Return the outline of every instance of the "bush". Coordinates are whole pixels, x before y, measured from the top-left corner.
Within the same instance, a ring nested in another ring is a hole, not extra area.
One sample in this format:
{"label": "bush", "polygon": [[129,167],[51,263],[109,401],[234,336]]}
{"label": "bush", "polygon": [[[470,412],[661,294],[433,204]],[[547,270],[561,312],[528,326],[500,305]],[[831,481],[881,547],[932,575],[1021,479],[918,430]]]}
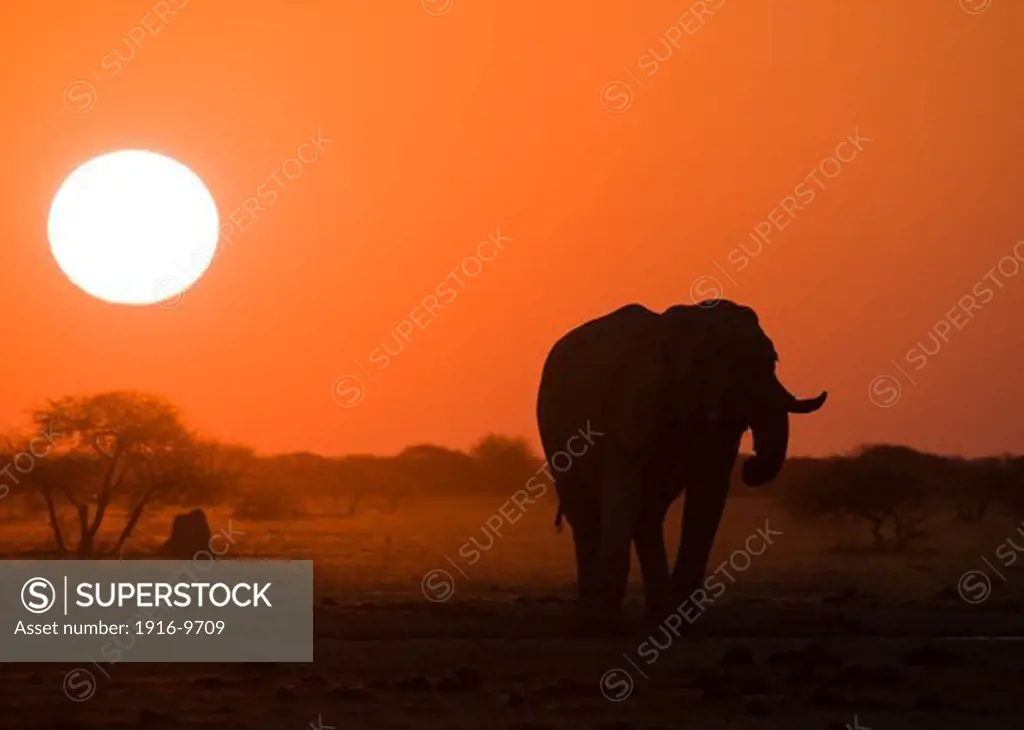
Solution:
{"label": "bush", "polygon": [[891,522],[894,544],[899,549],[904,549],[912,540],[923,535],[921,511],[927,503],[941,495],[940,487],[944,461],[941,457],[921,453],[902,446],[879,445],[866,447],[855,455],[830,457],[804,469],[784,494],[786,504],[795,515],[806,517],[833,516],[854,516],[871,523],[874,543],[879,549],[888,545],[882,529]]}

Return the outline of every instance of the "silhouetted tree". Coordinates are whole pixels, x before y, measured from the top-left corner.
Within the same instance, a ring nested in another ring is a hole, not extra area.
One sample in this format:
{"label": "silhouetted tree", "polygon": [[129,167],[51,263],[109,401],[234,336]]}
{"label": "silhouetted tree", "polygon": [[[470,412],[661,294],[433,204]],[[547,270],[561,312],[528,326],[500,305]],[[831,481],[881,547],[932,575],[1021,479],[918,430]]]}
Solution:
{"label": "silhouetted tree", "polygon": [[1018,518],[1024,517],[1024,456],[1015,456],[1011,457],[1003,457],[1001,465],[1001,477],[996,488],[997,498],[1007,509],[1011,513]]}
{"label": "silhouetted tree", "polygon": [[503,493],[523,488],[524,484],[543,466],[543,458],[534,452],[525,439],[489,434],[471,448],[470,455],[477,461],[479,472],[489,488]]}
{"label": "silhouetted tree", "polygon": [[425,444],[409,447],[396,456],[397,469],[403,476],[406,482],[416,493],[426,496],[461,494],[478,490],[481,486],[474,458],[464,452],[434,445]]}
{"label": "silhouetted tree", "polygon": [[307,514],[306,500],[324,489],[329,480],[327,465],[328,460],[321,456],[307,452],[276,455],[256,460],[244,473],[244,479],[248,489],[239,494],[239,501],[234,511],[237,516],[259,520],[271,520],[302,517]]}
{"label": "silhouetted tree", "polygon": [[902,446],[878,445],[867,447],[854,456],[839,456],[820,460],[820,464],[807,469],[786,493],[786,501],[793,512],[802,516],[851,515],[871,522],[875,547],[883,547],[886,543],[882,530],[887,523],[892,522],[895,547],[903,550],[913,539],[922,535],[920,509],[929,500],[940,495],[940,478],[944,460],[940,457],[921,453]]}
{"label": "silhouetted tree", "polygon": [[1004,459],[1000,457],[978,459],[948,458],[942,481],[942,490],[952,506],[957,519],[966,523],[973,523],[982,521],[994,503],[1000,499],[1001,486],[1004,480]]}
{"label": "silhouetted tree", "polygon": [[352,455],[345,459],[354,471],[350,472],[356,477],[350,499],[350,514],[354,515],[358,505],[373,504],[379,513],[390,514],[396,512],[402,499],[414,495],[422,489],[423,482],[418,476],[414,468],[410,468],[409,460],[397,457],[385,457],[370,455]]}
{"label": "silhouetted tree", "polygon": [[49,429],[56,443],[55,454],[40,462],[32,473],[46,501],[58,550],[64,553],[67,547],[59,526],[54,496],[59,493],[72,505],[78,520],[79,536],[76,553],[84,558],[92,555],[95,549],[95,538],[110,506],[119,500],[131,506],[129,519],[114,548],[118,550],[130,534],[143,510],[158,493],[178,486],[191,474],[195,463],[195,441],[182,424],[176,408],[158,396],[129,391],[115,391],[84,397],[64,396],[32,414],[37,428]]}
{"label": "silhouetted tree", "polygon": [[223,444],[216,441],[203,439],[197,440],[189,451],[191,466],[188,479],[183,480],[175,489],[158,492],[155,496],[154,503],[179,506],[216,505],[230,499],[237,499],[252,487],[257,471],[259,460],[250,448],[235,444]]}

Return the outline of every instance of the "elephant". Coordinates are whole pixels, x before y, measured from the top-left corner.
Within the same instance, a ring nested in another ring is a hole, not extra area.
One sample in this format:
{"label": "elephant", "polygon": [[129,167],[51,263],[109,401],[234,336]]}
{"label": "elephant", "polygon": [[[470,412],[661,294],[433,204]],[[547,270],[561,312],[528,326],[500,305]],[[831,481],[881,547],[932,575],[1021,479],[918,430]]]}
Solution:
{"label": "elephant", "polygon": [[[602,435],[566,469],[551,474],[559,502],[556,526],[563,515],[571,527],[575,549],[579,606],[585,617],[600,621],[619,622],[629,575],[631,542],[635,546],[644,586],[644,603],[648,618],[654,620],[702,585],[743,435],[750,428],[754,452],[742,465],[742,479],[749,486],[760,486],[776,478],[785,460],[789,438],[789,414],[814,413],[825,403],[827,392],[810,399],[798,399],[783,386],[776,375],[777,354],[752,308],[722,298],[674,306],[660,313],[632,303],[571,330],[554,344],[544,364],[536,404],[541,441],[548,463],[584,425]],[[673,569],[670,574],[662,530],[668,508],[685,492],[680,544]]]}

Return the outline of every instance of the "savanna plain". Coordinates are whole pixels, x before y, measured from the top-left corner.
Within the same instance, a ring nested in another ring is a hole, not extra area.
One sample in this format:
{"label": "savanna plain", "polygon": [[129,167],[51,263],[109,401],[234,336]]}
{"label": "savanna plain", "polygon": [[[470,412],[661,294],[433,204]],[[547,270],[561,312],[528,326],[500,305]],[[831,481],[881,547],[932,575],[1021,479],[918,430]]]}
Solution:
{"label": "savanna plain", "polygon": [[[220,559],[313,559],[315,567],[315,661],[311,664],[154,664],[8,665],[2,668],[0,726],[15,728],[133,727],[304,728],[815,728],[1018,727],[1024,711],[1019,688],[1024,677],[1021,610],[1024,605],[1024,576],[1014,544],[1024,545],[1024,530],[1012,504],[979,498],[969,505],[941,493],[918,499],[911,483],[857,482],[853,456],[842,463],[793,459],[776,484],[758,490],[734,486],[709,566],[725,589],[666,628],[643,623],[641,586],[632,584],[626,607],[630,628],[621,636],[588,637],[577,630],[574,611],[574,566],[571,536],[552,525],[557,503],[551,488],[518,505],[510,500],[534,469],[496,480],[447,486],[441,496],[376,480],[371,488],[322,484],[302,492],[286,482],[204,507],[211,530],[233,535]],[[53,531],[39,505],[14,493],[2,502],[4,557],[52,557]],[[181,505],[164,504],[147,508],[117,558],[158,557]],[[113,508],[94,539],[97,546],[117,543],[129,511]],[[294,479],[306,479],[303,463],[320,457],[301,455],[275,459]],[[674,555],[682,510],[676,504],[665,525],[669,555]],[[466,455],[423,447],[419,462]],[[70,543],[77,529],[69,514],[60,523]],[[827,477],[850,488],[822,486]]]}

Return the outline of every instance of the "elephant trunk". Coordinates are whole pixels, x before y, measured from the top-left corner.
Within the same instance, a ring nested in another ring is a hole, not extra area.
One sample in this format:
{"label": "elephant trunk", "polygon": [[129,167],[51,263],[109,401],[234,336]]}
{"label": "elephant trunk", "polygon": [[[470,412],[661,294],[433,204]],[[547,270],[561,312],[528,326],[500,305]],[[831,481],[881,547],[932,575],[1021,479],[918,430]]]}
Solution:
{"label": "elephant trunk", "polygon": [[789,416],[786,408],[776,404],[754,415],[750,424],[753,437],[754,455],[747,459],[743,466],[742,476],[744,483],[750,486],[760,486],[774,479],[781,469],[786,457],[789,437]]}
{"label": "elephant trunk", "polygon": [[827,392],[823,391],[815,398],[801,399],[793,396],[774,375],[769,390],[770,395],[752,415],[750,425],[753,435],[754,455],[743,464],[743,482],[751,486],[760,486],[774,479],[779,473],[786,458],[789,436],[789,413],[802,414],[813,413],[822,407],[827,397]]}

